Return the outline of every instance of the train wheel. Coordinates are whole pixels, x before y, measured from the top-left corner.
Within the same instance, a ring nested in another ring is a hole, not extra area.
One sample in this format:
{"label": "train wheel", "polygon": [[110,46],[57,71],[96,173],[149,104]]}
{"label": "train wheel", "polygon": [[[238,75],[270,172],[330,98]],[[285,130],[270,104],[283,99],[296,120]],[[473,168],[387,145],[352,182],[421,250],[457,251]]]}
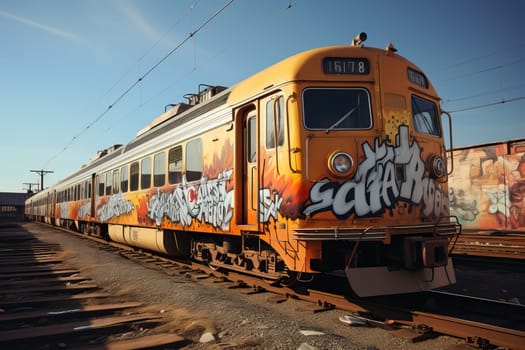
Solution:
{"label": "train wheel", "polygon": [[296,272],[288,271],[286,276],[281,277],[278,281],[279,284],[286,287],[292,287],[298,283],[297,274]]}
{"label": "train wheel", "polygon": [[212,262],[208,261],[207,265],[211,270],[215,271],[219,271],[221,268],[222,267],[213,264]]}

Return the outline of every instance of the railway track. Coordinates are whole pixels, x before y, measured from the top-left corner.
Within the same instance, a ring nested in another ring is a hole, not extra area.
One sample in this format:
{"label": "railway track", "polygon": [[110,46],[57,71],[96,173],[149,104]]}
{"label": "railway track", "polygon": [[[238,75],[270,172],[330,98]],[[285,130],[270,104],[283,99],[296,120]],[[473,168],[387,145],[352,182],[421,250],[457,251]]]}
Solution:
{"label": "railway track", "polygon": [[[169,275],[183,275],[194,280],[211,280],[228,288],[238,288],[244,290],[245,294],[271,293],[275,295],[272,300],[278,303],[293,299],[299,299],[307,302],[312,313],[337,309],[349,312],[348,318],[342,320],[350,324],[365,325],[380,327],[401,336],[408,337],[414,342],[444,334],[464,339],[466,343],[482,347],[498,346],[513,349],[522,349],[525,337],[524,314],[524,305],[514,305],[507,303],[492,303],[487,300],[461,299],[465,296],[455,296],[449,293],[427,295],[422,292],[416,301],[411,295],[411,303],[402,302],[404,296],[383,298],[352,299],[342,294],[333,294],[325,290],[313,290],[300,287],[290,288],[277,285],[270,285],[262,280],[241,274],[229,272],[225,275],[216,269],[189,262],[182,262],[140,251],[119,244],[109,243],[96,237],[71,232],[82,238],[88,238],[104,249],[114,251],[122,256],[156,270],[161,270]],[[512,324],[499,322],[502,315],[515,315]],[[473,314],[479,314],[484,308],[492,311],[479,317],[464,317]],[[428,304],[428,300],[432,301],[431,305],[440,305],[437,309],[422,306]],[[445,311],[445,305],[455,305],[451,311]],[[462,305],[470,305],[470,309],[457,308]]]}
{"label": "railway track", "polygon": [[512,259],[525,260],[525,233],[513,232],[501,232],[483,231],[469,232],[467,231],[460,235],[454,246],[453,254],[457,256],[473,256]]}
{"label": "railway track", "polygon": [[157,327],[170,321],[167,311],[153,307],[143,308],[141,303],[131,300],[129,296],[116,294],[111,291],[101,290],[95,282],[86,277],[78,270],[71,267],[59,245],[41,242],[17,225],[3,224],[0,228],[0,349],[30,349],[43,348],[47,349],[68,348],[111,349],[133,349],[186,344],[187,340],[180,335],[166,332],[156,332]]}

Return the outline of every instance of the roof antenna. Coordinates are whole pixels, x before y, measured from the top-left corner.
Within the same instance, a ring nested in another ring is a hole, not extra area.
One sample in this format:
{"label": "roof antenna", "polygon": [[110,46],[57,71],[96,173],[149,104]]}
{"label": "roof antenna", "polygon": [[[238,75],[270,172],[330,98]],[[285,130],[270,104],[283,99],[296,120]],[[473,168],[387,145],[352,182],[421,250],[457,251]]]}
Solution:
{"label": "roof antenna", "polygon": [[364,40],[365,42],[367,38],[367,34],[364,32],[362,32],[360,33],[352,39],[352,41],[351,45],[354,46],[359,47],[363,47]]}

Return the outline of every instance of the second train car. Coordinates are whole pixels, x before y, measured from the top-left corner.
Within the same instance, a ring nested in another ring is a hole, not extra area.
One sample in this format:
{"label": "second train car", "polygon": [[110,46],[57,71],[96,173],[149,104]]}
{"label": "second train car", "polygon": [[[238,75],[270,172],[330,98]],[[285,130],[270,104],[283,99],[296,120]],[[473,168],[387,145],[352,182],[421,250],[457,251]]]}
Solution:
{"label": "second train car", "polygon": [[447,155],[439,97],[422,70],[398,54],[392,43],[385,49],[363,47],[366,36],[363,32],[349,45],[320,48],[296,54],[254,75],[230,88],[201,85],[198,93],[186,95],[187,101],[175,105],[144,128],[127,144],[114,146],[100,153],[78,171],[56,184],[37,193],[26,201],[27,218],[103,236],[114,241],[172,256],[185,256],[217,268],[230,269],[276,281],[306,280],[317,274],[334,271],[344,272],[354,292],[360,296],[415,292],[455,283],[455,274],[449,255],[449,242],[462,230],[449,213]]}

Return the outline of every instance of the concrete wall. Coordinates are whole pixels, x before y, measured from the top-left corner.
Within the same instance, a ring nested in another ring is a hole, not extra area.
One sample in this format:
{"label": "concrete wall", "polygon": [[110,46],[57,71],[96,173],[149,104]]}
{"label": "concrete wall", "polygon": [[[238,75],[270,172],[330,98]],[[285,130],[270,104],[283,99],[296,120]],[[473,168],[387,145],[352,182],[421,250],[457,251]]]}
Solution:
{"label": "concrete wall", "polygon": [[458,149],[454,150],[454,170],[449,183],[449,194],[451,214],[457,216],[465,229],[516,230],[525,230],[525,139],[506,142],[482,145]]}

